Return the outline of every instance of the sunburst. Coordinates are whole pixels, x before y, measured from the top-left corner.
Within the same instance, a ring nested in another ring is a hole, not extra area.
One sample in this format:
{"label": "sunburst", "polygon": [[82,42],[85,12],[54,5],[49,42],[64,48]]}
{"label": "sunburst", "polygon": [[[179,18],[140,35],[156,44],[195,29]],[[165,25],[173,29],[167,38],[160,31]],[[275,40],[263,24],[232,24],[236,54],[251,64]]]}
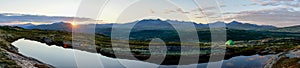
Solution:
{"label": "sunburst", "polygon": [[78,27],[77,26],[77,24],[73,22],[68,22],[71,24],[72,28]]}

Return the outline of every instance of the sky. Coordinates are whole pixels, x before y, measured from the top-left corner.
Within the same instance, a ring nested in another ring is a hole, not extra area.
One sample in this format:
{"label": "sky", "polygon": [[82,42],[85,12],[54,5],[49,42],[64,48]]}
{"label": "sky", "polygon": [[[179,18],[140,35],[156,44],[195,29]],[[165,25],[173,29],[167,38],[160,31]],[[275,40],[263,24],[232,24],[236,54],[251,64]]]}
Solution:
{"label": "sky", "polygon": [[[200,23],[209,23],[218,21],[222,21],[229,22],[235,20],[240,21],[245,23],[249,23],[263,25],[272,25],[280,27],[299,25],[300,17],[300,2],[297,0],[25,0],[1,0],[0,5],[0,14],[3,14],[0,19],[0,23],[4,24],[25,23],[29,22],[40,23],[52,23],[56,21],[64,21],[64,19],[71,20],[67,17],[78,17],[80,22],[87,23],[91,21],[83,22],[90,19],[81,19],[83,18],[89,18],[101,21],[100,23],[126,23],[147,18],[157,19],[158,18],[165,20],[170,19],[172,20],[189,21]],[[16,13],[21,14],[32,15],[33,16],[18,17],[17,19],[13,19],[12,14],[6,14],[8,13]],[[80,12],[86,9],[93,9],[96,11],[99,9],[99,12]],[[83,6],[86,5],[92,5],[92,3],[98,3],[101,5],[95,6]],[[41,21],[46,20],[47,16],[53,16],[49,18],[54,21]],[[42,20],[34,20],[36,19],[42,19],[38,17],[44,17]],[[84,2],[86,1],[92,1],[90,2]],[[86,15],[80,15],[85,13]],[[55,19],[57,18],[63,18],[61,19]],[[90,16],[85,16],[90,14]],[[7,19],[5,20],[1,20],[2,19]]]}

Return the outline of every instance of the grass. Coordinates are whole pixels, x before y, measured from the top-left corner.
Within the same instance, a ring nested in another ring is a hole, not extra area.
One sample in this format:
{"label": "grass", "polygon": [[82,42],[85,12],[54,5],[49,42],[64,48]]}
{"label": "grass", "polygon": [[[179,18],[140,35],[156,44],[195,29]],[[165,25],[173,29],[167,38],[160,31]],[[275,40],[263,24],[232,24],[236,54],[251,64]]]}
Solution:
{"label": "grass", "polygon": [[282,58],[280,59],[274,64],[272,68],[299,68],[300,67],[299,60],[300,62],[300,58]]}
{"label": "grass", "polygon": [[8,58],[8,55],[5,51],[1,50],[0,51],[0,68],[22,68],[18,65],[17,65],[16,61],[12,60]]}

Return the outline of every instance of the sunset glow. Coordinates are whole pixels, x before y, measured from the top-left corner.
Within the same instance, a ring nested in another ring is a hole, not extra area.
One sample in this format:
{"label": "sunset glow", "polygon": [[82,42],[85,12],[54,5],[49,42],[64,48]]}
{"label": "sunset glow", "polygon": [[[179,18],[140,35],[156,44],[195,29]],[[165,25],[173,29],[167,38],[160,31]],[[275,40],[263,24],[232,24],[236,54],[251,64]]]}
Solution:
{"label": "sunset glow", "polygon": [[77,27],[77,24],[73,22],[70,22],[70,23],[72,27],[73,28]]}
{"label": "sunset glow", "polygon": [[73,26],[74,26],[78,25],[74,23],[75,22],[71,22],[69,23]]}

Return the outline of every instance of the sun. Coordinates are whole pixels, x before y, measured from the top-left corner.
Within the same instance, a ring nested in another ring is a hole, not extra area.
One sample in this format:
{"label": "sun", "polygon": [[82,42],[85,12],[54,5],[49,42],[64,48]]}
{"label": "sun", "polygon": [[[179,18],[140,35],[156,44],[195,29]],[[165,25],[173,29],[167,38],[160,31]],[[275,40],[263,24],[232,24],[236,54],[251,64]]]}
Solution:
{"label": "sun", "polygon": [[72,27],[76,27],[78,25],[76,23],[72,22],[70,22],[70,23]]}
{"label": "sun", "polygon": [[73,22],[69,23],[73,26],[75,26],[78,25]]}

